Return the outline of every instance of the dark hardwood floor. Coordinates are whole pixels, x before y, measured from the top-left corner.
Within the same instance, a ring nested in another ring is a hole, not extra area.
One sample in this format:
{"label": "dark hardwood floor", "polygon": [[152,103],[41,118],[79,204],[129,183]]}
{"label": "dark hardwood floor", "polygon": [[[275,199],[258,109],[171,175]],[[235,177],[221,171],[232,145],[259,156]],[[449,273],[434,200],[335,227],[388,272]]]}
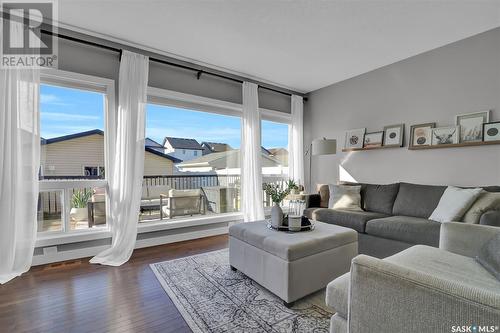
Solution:
{"label": "dark hardwood floor", "polygon": [[149,267],[149,264],[219,249],[227,247],[227,236],[223,235],[136,250],[129,262],[119,267],[92,265],[88,263],[89,258],[61,263],[34,267],[27,273],[0,287],[0,332],[93,332],[190,332],[189,328],[176,308],[165,292]]}

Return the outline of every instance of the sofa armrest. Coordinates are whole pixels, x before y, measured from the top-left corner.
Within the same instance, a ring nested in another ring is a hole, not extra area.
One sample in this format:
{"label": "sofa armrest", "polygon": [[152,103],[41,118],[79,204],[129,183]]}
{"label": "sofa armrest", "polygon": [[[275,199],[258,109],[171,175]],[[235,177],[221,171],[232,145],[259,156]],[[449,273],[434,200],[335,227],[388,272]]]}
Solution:
{"label": "sofa armrest", "polygon": [[496,211],[490,211],[486,212],[481,216],[479,224],[480,223],[482,225],[486,225],[500,227],[500,211],[494,210]]}
{"label": "sofa armrest", "polygon": [[481,247],[498,233],[500,233],[500,228],[475,224],[468,224],[460,222],[448,222],[441,224],[439,248],[448,251],[458,254],[470,257],[476,257]]}
{"label": "sofa armrest", "polygon": [[305,196],[306,208],[318,208],[320,207],[321,199],[320,194],[306,194]]}
{"label": "sofa armrest", "polygon": [[349,295],[349,333],[377,332],[451,332],[451,325],[469,325],[474,322],[483,325],[496,325],[499,317],[500,295],[474,286],[436,277],[430,273],[413,270],[379,259],[359,254],[352,262]]}

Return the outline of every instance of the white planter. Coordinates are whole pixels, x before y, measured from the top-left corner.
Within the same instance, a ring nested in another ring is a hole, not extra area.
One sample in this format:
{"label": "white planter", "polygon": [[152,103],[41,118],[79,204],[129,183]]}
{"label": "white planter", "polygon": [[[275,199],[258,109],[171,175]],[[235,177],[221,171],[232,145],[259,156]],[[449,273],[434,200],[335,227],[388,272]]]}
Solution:
{"label": "white planter", "polygon": [[283,219],[283,212],[280,206],[276,204],[274,204],[271,210],[271,224],[274,228],[278,228],[282,225]]}
{"label": "white planter", "polygon": [[77,222],[84,221],[88,220],[88,212],[87,208],[71,208],[70,212],[70,216],[72,220]]}

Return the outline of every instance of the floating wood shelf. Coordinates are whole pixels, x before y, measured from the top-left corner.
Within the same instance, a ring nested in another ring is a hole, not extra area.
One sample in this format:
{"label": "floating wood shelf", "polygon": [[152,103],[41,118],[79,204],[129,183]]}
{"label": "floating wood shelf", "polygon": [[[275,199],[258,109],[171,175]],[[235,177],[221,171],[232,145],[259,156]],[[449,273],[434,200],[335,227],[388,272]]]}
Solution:
{"label": "floating wood shelf", "polygon": [[498,141],[475,142],[464,143],[450,144],[435,145],[427,146],[416,146],[408,147],[409,150],[420,150],[431,149],[452,148],[466,147],[475,146],[496,145],[500,145],[500,140],[496,140]]}
{"label": "floating wood shelf", "polygon": [[398,148],[402,148],[402,147],[398,145],[396,146],[382,146],[372,147],[354,148],[346,148],[342,149],[342,152],[362,151],[373,150],[383,149]]}

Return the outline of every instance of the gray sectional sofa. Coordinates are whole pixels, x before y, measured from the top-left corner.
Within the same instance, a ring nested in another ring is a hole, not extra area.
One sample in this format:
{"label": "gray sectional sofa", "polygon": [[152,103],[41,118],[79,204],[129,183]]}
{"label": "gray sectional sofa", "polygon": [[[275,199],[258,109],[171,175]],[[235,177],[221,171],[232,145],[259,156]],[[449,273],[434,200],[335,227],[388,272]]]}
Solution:
{"label": "gray sectional sofa", "polygon": [[[320,193],[307,195],[305,215],[311,219],[355,229],[358,233],[359,253],[381,258],[389,256],[415,245],[419,244],[438,247],[441,223],[429,220],[429,217],[437,206],[446,186],[423,185],[407,183],[399,183],[384,185],[362,183],[352,185],[361,185],[361,204],[364,210],[360,211],[335,210],[326,208],[328,201],[328,187],[320,189]],[[488,211],[481,216],[480,224],[500,227],[500,211]],[[500,192],[500,186],[488,186],[483,189],[490,192]]]}

